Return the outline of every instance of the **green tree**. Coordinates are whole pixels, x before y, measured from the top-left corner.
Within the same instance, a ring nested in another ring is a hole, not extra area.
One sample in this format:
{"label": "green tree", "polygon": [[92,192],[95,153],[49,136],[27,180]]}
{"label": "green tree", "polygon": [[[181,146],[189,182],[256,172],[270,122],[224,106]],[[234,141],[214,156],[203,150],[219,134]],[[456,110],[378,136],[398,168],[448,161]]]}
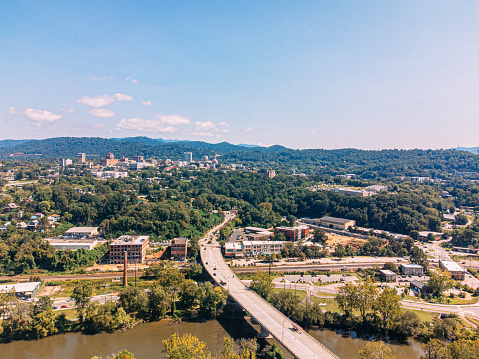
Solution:
{"label": "green tree", "polygon": [[83,323],[86,308],[87,308],[90,303],[91,298],[92,294],[92,287],[91,283],[82,283],[74,288],[71,297],[75,302],[76,308],[78,315],[80,323]]}
{"label": "green tree", "polygon": [[40,313],[48,309],[53,307],[53,302],[49,296],[42,296],[44,297],[39,297],[39,300],[35,303],[34,308],[34,314]]}
{"label": "green tree", "polygon": [[168,309],[171,309],[171,298],[161,285],[159,283],[155,283],[152,287],[148,299],[148,308],[150,316],[155,319],[164,317],[168,311]]}
{"label": "green tree", "polygon": [[48,308],[34,315],[31,326],[32,326],[32,336],[36,338],[42,338],[47,336],[59,332],[55,325],[55,320],[56,316],[51,307]]}
{"label": "green tree", "polygon": [[126,313],[138,313],[141,315],[145,313],[147,309],[148,297],[146,293],[138,288],[134,287],[126,287],[120,291],[119,298],[119,303],[124,309]]}
{"label": "green tree", "polygon": [[437,268],[430,271],[430,278],[428,284],[428,286],[434,296],[439,297],[443,294],[444,291],[453,287],[455,283],[451,278],[451,276],[448,271]]}
{"label": "green tree", "polygon": [[378,294],[378,289],[371,280],[362,283],[356,286],[357,288],[357,296],[356,294],[357,302],[357,308],[359,309],[360,313],[363,317],[369,309],[371,309],[377,298]]}
{"label": "green tree", "polygon": [[344,247],[340,244],[339,243],[336,247],[334,252],[333,255],[341,259],[342,258],[347,255],[347,253]]}
{"label": "green tree", "polygon": [[348,316],[351,316],[355,308],[358,307],[359,299],[359,295],[357,287],[353,283],[349,283],[340,288],[335,298],[336,301],[341,310]]}
{"label": "green tree", "polygon": [[220,286],[214,287],[210,282],[206,282],[199,285],[198,292],[199,308],[198,312],[200,316],[204,318],[211,319],[216,317],[218,312],[222,310],[225,306],[228,293]]}
{"label": "green tree", "polygon": [[272,291],[273,287],[273,278],[267,273],[262,271],[258,271],[251,277],[252,281],[250,285],[250,288],[263,298],[268,299]]}
{"label": "green tree", "polygon": [[162,341],[164,348],[161,352],[166,353],[165,359],[205,359],[210,357],[210,353],[206,349],[206,343],[202,342],[196,337],[190,334],[185,334],[180,336],[177,332],[167,339]]}
{"label": "green tree", "polygon": [[274,344],[270,347],[269,348],[264,355],[263,358],[268,359],[282,359],[284,358],[280,348],[275,344],[277,343],[272,343]]}
{"label": "green tree", "polygon": [[374,308],[382,318],[383,322],[383,326],[389,326],[391,322],[395,321],[399,317],[401,313],[399,302],[401,297],[397,293],[396,289],[387,287],[383,291],[379,296],[374,304]]}
{"label": "green tree", "polygon": [[321,229],[318,228],[314,230],[313,235],[313,241],[321,244],[324,245],[328,238],[325,231]]}
{"label": "green tree", "polygon": [[381,341],[373,341],[367,343],[363,349],[359,350],[358,354],[360,359],[396,359],[396,357],[392,354],[392,350],[385,343]]}

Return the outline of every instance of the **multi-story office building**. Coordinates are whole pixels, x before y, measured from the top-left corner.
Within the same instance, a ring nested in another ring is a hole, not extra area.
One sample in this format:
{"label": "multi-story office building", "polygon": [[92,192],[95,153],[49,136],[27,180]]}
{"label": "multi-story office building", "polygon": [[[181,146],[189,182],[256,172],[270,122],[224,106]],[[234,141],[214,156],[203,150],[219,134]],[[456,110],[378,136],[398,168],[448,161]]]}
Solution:
{"label": "multi-story office building", "polygon": [[85,164],[86,162],[86,154],[84,153],[78,153],[77,156],[77,163],[80,164]]}
{"label": "multi-story office building", "polygon": [[275,228],[275,234],[278,233],[282,233],[288,240],[297,241],[297,240],[306,238],[309,234],[309,227],[305,225],[299,225],[301,226],[291,227],[283,227],[283,226]]}
{"label": "multi-story office building", "polygon": [[423,266],[422,266],[418,264],[401,264],[401,273],[404,275],[419,276],[423,276],[424,270]]}
{"label": "multi-story office building", "polygon": [[188,240],[187,238],[174,238],[171,242],[171,257],[177,260],[185,260],[187,256]]}
{"label": "multi-story office building", "polygon": [[451,274],[451,278],[457,280],[464,280],[465,278],[465,270],[457,263],[453,261],[446,261],[440,260],[439,263],[439,268],[440,268],[447,271]]}
{"label": "multi-story office building", "polygon": [[184,160],[189,163],[192,162],[192,152],[184,152]]}
{"label": "multi-story office building", "polygon": [[147,249],[149,248],[149,236],[137,236],[125,235],[120,237],[111,243],[110,248],[110,264],[122,264],[124,261],[124,252],[127,251],[127,259],[128,263],[142,263],[145,258]]}

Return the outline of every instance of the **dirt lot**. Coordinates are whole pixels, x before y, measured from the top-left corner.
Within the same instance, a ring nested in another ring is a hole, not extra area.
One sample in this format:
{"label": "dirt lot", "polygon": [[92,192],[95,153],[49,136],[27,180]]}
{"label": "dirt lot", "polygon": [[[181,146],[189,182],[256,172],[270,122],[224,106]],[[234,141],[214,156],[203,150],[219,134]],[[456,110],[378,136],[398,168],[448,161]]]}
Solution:
{"label": "dirt lot", "polygon": [[326,244],[332,246],[330,247],[334,247],[338,244],[342,244],[344,246],[349,244],[352,247],[357,247],[358,245],[362,246],[363,244],[367,242],[367,240],[358,238],[340,235],[332,233],[327,233],[328,239],[326,243]]}
{"label": "dirt lot", "polygon": [[44,286],[37,295],[38,296],[51,296],[56,293],[60,291],[63,288],[60,286]]}

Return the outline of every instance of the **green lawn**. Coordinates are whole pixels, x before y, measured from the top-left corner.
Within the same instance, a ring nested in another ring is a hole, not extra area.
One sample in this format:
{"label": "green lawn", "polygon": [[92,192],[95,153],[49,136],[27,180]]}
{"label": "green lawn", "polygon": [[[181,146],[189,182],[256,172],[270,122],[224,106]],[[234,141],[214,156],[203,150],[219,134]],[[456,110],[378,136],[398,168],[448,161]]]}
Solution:
{"label": "green lawn", "polygon": [[406,312],[407,311],[416,313],[419,318],[422,322],[432,322],[432,321],[435,315],[436,317],[440,315],[439,313],[427,312],[426,311],[409,309],[402,308],[401,310],[404,312]]}
{"label": "green lawn", "polygon": [[77,313],[75,309],[63,309],[65,310],[60,310],[55,312],[57,316],[62,315],[60,314],[65,314],[66,318],[67,319],[71,320],[73,319],[77,319],[78,317]]}
{"label": "green lawn", "polygon": [[296,294],[299,298],[300,302],[304,300],[306,297],[306,291],[302,290],[297,290],[286,288],[287,289],[279,288],[274,288],[273,291],[274,292],[276,293],[286,291],[286,292],[290,292]]}

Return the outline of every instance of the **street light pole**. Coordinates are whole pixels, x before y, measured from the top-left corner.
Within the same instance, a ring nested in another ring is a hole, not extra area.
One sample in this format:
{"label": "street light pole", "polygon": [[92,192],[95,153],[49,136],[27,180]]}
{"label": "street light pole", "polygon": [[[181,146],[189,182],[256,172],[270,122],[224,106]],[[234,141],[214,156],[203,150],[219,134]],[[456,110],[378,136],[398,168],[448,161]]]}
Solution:
{"label": "street light pole", "polygon": [[285,321],[289,318],[286,317],[283,322],[282,325],[282,341],[281,341],[283,344],[284,340],[284,325]]}

